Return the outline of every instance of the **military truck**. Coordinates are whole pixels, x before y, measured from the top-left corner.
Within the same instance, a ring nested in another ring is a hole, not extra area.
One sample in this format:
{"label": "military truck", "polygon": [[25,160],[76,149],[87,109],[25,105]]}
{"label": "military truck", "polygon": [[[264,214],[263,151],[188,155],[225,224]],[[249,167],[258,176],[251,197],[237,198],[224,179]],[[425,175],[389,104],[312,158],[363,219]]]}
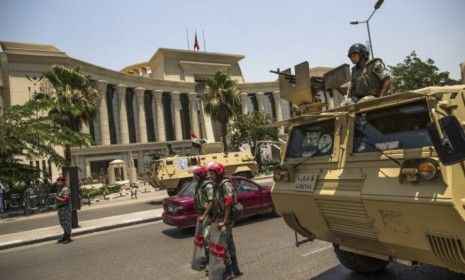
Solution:
{"label": "military truck", "polygon": [[222,163],[226,169],[226,175],[232,175],[243,176],[249,178],[253,178],[257,170],[257,164],[251,152],[244,151],[236,152],[225,152],[222,142],[214,142],[212,143],[203,143],[201,146],[201,151],[200,155],[186,156],[180,156],[176,155],[158,160],[154,162],[154,169],[152,173],[151,180],[155,186],[161,189],[166,189],[170,196],[175,195],[180,189],[184,183],[192,179],[191,167],[200,164],[207,164],[214,161]]}
{"label": "military truck", "polygon": [[[279,77],[281,96],[307,108],[306,114],[276,124],[290,127],[285,150],[275,171],[272,192],[274,204],[288,226],[296,232],[296,244],[317,239],[332,243],[338,259],[346,267],[358,273],[374,273],[383,271],[390,261],[409,265],[430,264],[465,274],[465,133],[465,85],[426,88],[391,95],[341,107],[330,106],[329,102],[315,98],[313,79],[309,79],[308,62],[295,67],[296,75],[291,75],[289,69]],[[337,89],[349,79],[349,66],[341,66],[322,76],[319,87],[325,96],[336,94]],[[308,238],[297,242],[297,234]]]}

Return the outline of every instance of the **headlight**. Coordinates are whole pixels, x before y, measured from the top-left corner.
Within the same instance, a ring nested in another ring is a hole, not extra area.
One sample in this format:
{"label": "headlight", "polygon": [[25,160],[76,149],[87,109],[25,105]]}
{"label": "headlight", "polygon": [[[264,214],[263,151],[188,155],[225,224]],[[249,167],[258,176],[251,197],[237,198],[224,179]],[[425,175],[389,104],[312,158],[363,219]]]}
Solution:
{"label": "headlight", "polygon": [[418,167],[418,171],[421,178],[421,179],[425,180],[429,180],[435,177],[437,170],[436,166],[430,162],[422,162],[424,163],[420,163]]}
{"label": "headlight", "polygon": [[436,175],[439,168],[439,163],[435,160],[430,158],[428,159],[410,159],[403,161],[402,165],[399,178],[401,183],[404,182],[411,182],[415,183],[421,180],[427,181],[433,179]]}

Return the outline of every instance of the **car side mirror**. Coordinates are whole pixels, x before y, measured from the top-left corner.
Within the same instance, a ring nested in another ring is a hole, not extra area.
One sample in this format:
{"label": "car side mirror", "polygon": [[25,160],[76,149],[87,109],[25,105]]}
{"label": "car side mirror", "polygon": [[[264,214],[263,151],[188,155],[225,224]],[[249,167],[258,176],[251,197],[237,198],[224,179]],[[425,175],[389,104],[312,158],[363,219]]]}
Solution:
{"label": "car side mirror", "polygon": [[[438,123],[430,123],[427,127],[427,131],[432,142],[441,161],[444,165],[450,165],[465,160],[465,134],[460,123],[455,116],[447,116],[438,120]],[[442,131],[438,131],[439,128]]]}

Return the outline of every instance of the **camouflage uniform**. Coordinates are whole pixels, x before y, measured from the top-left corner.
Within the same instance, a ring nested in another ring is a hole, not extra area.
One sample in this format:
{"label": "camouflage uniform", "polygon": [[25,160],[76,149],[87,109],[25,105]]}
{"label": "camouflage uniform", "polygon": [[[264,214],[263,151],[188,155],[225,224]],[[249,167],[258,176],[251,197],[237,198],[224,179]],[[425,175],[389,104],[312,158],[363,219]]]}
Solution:
{"label": "camouflage uniform", "polygon": [[[58,215],[60,224],[63,229],[64,233],[64,239],[69,238],[71,234],[72,224],[72,209],[70,201],[66,204],[59,204],[58,209]],[[61,198],[67,197],[70,198],[70,189],[66,186],[64,186],[58,195]]]}
{"label": "camouflage uniform", "polygon": [[[212,183],[208,180],[203,180],[205,181],[199,182],[195,190],[195,205],[196,211],[199,216],[203,214],[206,210],[208,203],[213,200],[213,187]],[[204,226],[204,246],[206,259],[205,262],[208,263],[209,250],[210,240],[210,226],[213,219],[213,215],[211,210],[208,216],[203,222]]]}
{"label": "camouflage uniform", "polygon": [[[225,199],[233,199],[233,203],[237,203],[237,199],[231,181],[228,179],[222,179],[221,181],[216,183],[214,189],[214,199],[213,208],[216,222],[222,222],[224,218],[225,212],[225,205],[224,203]],[[224,262],[225,264],[225,272],[227,276],[233,273],[237,276],[241,274],[240,269],[239,271],[236,255],[236,251],[232,231],[234,221],[230,219],[230,223],[221,229],[224,233],[226,238],[226,246]]]}
{"label": "camouflage uniform", "polygon": [[382,60],[378,58],[376,58],[369,61],[364,65],[355,65],[352,69],[352,73],[350,93],[351,97],[355,103],[361,99],[366,96],[374,96],[378,97],[383,85],[383,81],[391,77],[387,70]]}

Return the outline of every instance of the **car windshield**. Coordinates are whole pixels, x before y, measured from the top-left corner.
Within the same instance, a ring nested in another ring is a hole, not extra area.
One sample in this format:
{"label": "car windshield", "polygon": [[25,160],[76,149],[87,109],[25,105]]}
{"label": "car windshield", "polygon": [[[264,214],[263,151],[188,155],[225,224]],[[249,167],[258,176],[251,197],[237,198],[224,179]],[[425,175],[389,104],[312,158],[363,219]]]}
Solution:
{"label": "car windshield", "polygon": [[291,132],[288,148],[286,154],[286,159],[328,155],[332,153],[333,148],[334,128],[334,120],[329,120],[320,122],[302,125],[293,128]]}
{"label": "car windshield", "polygon": [[178,195],[183,196],[194,196],[196,185],[197,187],[197,182],[193,181],[189,181],[185,183],[184,182],[183,186],[179,192]]}
{"label": "car windshield", "polygon": [[359,114],[356,116],[353,151],[354,153],[371,152],[380,150],[419,148],[432,145],[431,141],[426,131],[426,126],[431,122],[426,102],[422,101],[402,105]]}

